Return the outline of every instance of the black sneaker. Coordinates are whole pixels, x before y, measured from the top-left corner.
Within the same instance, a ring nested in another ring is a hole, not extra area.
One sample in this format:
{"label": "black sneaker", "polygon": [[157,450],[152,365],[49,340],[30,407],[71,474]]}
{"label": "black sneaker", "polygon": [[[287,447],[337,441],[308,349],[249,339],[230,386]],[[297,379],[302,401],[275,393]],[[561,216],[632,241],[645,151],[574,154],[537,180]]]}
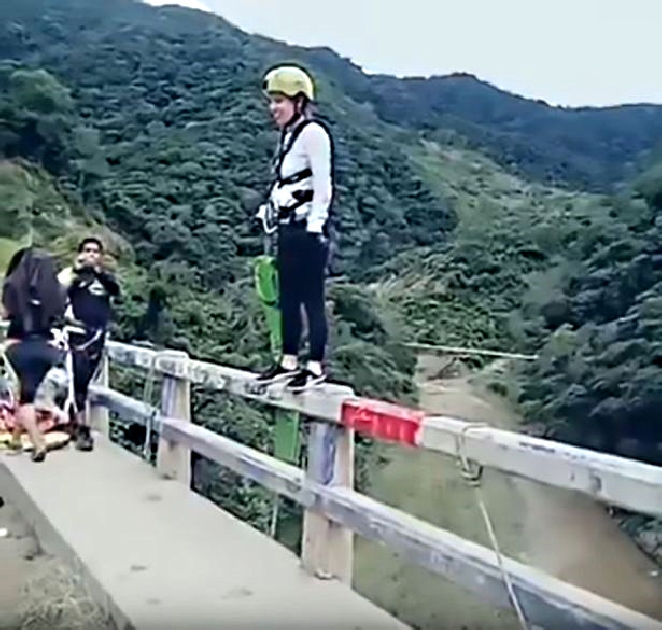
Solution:
{"label": "black sneaker", "polygon": [[299,393],[307,389],[318,385],[322,383],[326,380],[326,376],[324,373],[316,374],[308,369],[302,369],[286,384],[286,388],[293,393]]}
{"label": "black sneaker", "polygon": [[264,384],[273,383],[290,377],[296,374],[298,370],[288,370],[277,363],[266,370],[260,373],[256,379],[257,382]]}
{"label": "black sneaker", "polygon": [[39,449],[34,449],[31,458],[34,463],[42,463],[45,461],[47,453],[47,447],[45,446]]}
{"label": "black sneaker", "polygon": [[78,428],[76,440],[76,449],[80,451],[87,452],[92,451],[94,446],[94,442],[92,437],[90,433],[90,428],[86,426],[79,426]]}

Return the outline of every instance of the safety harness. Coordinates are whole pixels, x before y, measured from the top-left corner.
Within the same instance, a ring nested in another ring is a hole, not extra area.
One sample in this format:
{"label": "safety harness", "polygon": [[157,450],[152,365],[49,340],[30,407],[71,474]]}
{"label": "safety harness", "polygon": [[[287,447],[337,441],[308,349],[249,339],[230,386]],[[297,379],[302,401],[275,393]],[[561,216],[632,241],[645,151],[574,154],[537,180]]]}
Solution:
{"label": "safety harness", "polygon": [[[274,180],[271,191],[269,203],[271,215],[269,223],[273,224],[289,225],[295,222],[305,226],[306,216],[298,214],[296,210],[305,204],[313,201],[313,187],[300,187],[293,190],[287,190],[288,187],[294,186],[312,178],[313,173],[311,169],[307,168],[283,178],[282,171],[283,164],[286,157],[303,131],[309,124],[314,122],[321,125],[326,129],[325,125],[317,119],[304,119],[294,126],[291,131],[286,130],[282,132],[277,151],[273,164]],[[280,199],[274,202],[274,197],[279,197],[285,200],[284,203],[279,203]]]}

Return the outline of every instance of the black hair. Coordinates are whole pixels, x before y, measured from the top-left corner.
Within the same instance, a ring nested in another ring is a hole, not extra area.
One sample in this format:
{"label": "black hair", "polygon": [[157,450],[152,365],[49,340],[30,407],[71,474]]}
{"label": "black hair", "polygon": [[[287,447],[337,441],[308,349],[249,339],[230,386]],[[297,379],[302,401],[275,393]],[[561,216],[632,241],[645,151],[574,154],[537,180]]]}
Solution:
{"label": "black hair", "polygon": [[293,116],[287,124],[286,126],[289,127],[294,123],[303,119],[309,120],[314,119],[317,113],[314,102],[308,99],[306,95],[302,93],[298,93],[297,95],[290,97],[292,96],[285,95],[288,100],[294,104],[294,112]]}
{"label": "black hair", "polygon": [[310,110],[311,102],[309,98],[303,93],[301,92],[296,95],[292,97],[288,97],[290,101],[294,104],[295,111],[295,115],[300,116],[298,117],[306,118],[308,113]]}
{"label": "black hair", "polygon": [[87,237],[80,242],[77,249],[78,253],[81,253],[87,244],[94,244],[98,246],[101,253],[105,252],[103,244],[99,238],[93,237]]}
{"label": "black hair", "polygon": [[14,272],[15,269],[17,268],[26,252],[31,248],[28,247],[23,247],[16,252],[12,257],[9,262],[5,273],[5,277],[7,277]]}

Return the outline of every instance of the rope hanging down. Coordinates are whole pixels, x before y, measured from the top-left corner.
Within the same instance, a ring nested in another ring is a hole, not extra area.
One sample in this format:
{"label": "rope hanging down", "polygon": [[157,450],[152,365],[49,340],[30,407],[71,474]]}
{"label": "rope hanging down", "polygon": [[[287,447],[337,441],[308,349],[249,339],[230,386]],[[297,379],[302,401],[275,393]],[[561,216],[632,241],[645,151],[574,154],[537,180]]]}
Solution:
{"label": "rope hanging down", "polygon": [[491,543],[496,556],[501,576],[509,595],[510,600],[523,630],[529,630],[529,626],[514,588],[510,575],[505,568],[497,537],[482,493],[481,482],[483,471],[482,465],[469,459],[466,454],[466,437],[469,431],[489,427],[484,423],[475,423],[464,427],[456,440],[456,452],[462,476],[475,491],[478,505]]}

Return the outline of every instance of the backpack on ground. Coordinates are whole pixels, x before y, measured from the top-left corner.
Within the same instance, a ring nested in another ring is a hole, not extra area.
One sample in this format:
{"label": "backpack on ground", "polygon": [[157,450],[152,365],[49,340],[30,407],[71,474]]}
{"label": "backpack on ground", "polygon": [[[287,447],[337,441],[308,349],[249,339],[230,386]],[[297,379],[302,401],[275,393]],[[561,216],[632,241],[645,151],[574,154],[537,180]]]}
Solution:
{"label": "backpack on ground", "polygon": [[10,263],[3,287],[2,302],[8,315],[21,321],[24,333],[48,330],[54,322],[63,316],[65,308],[65,297],[63,288],[59,283],[53,258],[46,252],[31,247],[25,249],[17,263],[14,258]]}

